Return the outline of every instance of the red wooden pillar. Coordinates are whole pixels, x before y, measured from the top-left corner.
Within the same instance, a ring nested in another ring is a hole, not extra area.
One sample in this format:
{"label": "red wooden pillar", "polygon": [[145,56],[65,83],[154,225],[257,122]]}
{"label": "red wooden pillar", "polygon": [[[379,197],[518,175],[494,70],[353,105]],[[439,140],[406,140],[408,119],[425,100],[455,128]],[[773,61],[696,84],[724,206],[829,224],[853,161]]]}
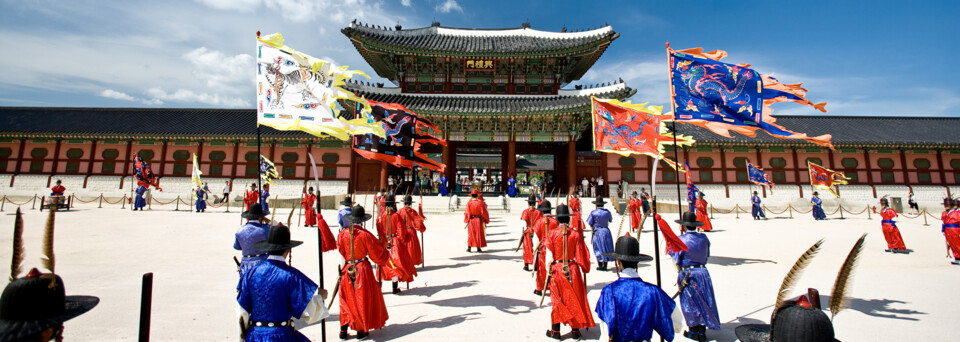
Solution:
{"label": "red wooden pillar", "polygon": [[756,155],[756,164],[755,164],[758,168],[762,168],[763,166],[763,161],[761,152],[761,148],[758,144],[756,147],[755,145]]}
{"label": "red wooden pillar", "polygon": [[796,147],[792,147],[792,153],[794,169],[795,177],[795,181],[797,185],[801,184],[800,172],[800,168],[797,149]]}
{"label": "red wooden pillar", "polygon": [[[874,185],[874,182],[872,176],[872,169],[870,157],[868,152],[868,148],[864,148],[863,151],[864,160],[867,172],[867,180],[869,185]],[[876,194],[874,194],[874,197],[876,197]]]}
{"label": "red wooden pillar", "polygon": [[[21,171],[22,164],[25,158],[24,154],[25,152],[25,146],[26,138],[21,138],[20,141],[18,156],[14,173],[20,175]],[[15,178],[11,178],[11,187]]]}
{"label": "red wooden pillar", "polygon": [[92,175],[93,167],[95,160],[95,155],[97,151],[97,140],[93,139],[91,144],[90,155],[88,163],[88,166],[86,174],[88,177]]}
{"label": "red wooden pillar", "polygon": [[166,159],[166,153],[168,144],[168,140],[164,140],[163,143],[161,150],[161,155],[160,166],[159,170],[158,175],[162,177],[162,176],[166,175],[165,169]]}
{"label": "red wooden pillar", "polygon": [[[51,174],[58,174],[58,168],[60,159],[59,154],[62,142],[62,139],[56,139],[56,142],[54,154],[53,165],[51,170]],[[48,181],[48,183],[48,188],[50,185]]]}
{"label": "red wooden pillar", "polygon": [[942,154],[942,149],[938,149],[935,151],[937,151],[936,155],[937,159],[938,172],[940,179],[940,183],[945,186],[948,184],[947,180],[945,176],[943,161]]}
{"label": "red wooden pillar", "polygon": [[512,140],[508,142],[507,155],[507,168],[508,172],[511,176],[515,177],[517,176],[516,165],[516,142]]}
{"label": "red wooden pillar", "polygon": [[203,146],[204,142],[202,138],[198,141],[197,154],[196,152],[197,158],[197,166],[202,168],[202,164],[203,156],[202,151],[203,153]]}
{"label": "red wooden pillar", "polygon": [[381,167],[380,184],[380,188],[384,190],[387,186],[387,180],[389,173],[388,171],[389,165],[382,161],[380,161]]}
{"label": "red wooden pillar", "polygon": [[720,155],[721,179],[724,186],[725,193],[725,197],[729,197],[729,190],[727,186],[727,181],[728,177],[727,172],[728,171],[727,166],[725,150],[723,146],[718,146]]}
{"label": "red wooden pillar", "polygon": [[133,139],[128,140],[125,154],[126,158],[124,162],[122,178],[121,179],[120,189],[122,189],[125,177],[128,176],[130,170],[129,168],[129,164],[133,158],[132,154],[132,145]]}
{"label": "red wooden pillar", "polygon": [[901,148],[900,150],[901,168],[903,179],[904,184],[910,184],[909,174],[905,155],[905,149]]}
{"label": "red wooden pillar", "polygon": [[240,140],[235,141],[233,157],[231,164],[231,171],[230,175],[232,179],[237,177],[237,173],[239,153]]}
{"label": "red wooden pillar", "polygon": [[567,144],[567,175],[566,188],[561,188],[561,194],[565,191],[570,191],[570,189],[576,182],[576,142],[571,140]]}

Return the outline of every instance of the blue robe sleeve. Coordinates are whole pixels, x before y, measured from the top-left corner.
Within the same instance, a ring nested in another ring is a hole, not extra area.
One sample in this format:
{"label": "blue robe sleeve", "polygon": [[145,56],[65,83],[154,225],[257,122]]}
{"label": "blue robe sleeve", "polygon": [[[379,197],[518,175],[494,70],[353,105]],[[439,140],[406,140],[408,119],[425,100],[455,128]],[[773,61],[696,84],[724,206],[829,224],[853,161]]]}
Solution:
{"label": "blue robe sleeve", "polygon": [[610,223],[614,222],[613,221],[612,214],[608,211],[605,210],[603,216],[606,221],[607,226],[609,227]]}
{"label": "blue robe sleeve", "polygon": [[615,303],[609,285],[603,288],[600,296],[596,304],[595,312],[597,313],[599,319],[606,323],[609,330],[608,334],[612,336],[615,328],[615,324],[614,324],[616,317]]}
{"label": "blue robe sleeve", "polygon": [[233,245],[233,248],[236,250],[242,250],[242,248],[239,242],[239,238],[235,235],[235,241]]}
{"label": "blue robe sleeve", "polygon": [[291,305],[295,318],[300,318],[300,316],[304,311],[316,292],[318,287],[314,282],[298,270],[291,268],[290,288],[288,292],[289,294],[289,302]]}
{"label": "blue robe sleeve", "polygon": [[657,307],[658,307],[656,316],[654,322],[654,330],[667,341],[674,341],[674,333],[671,315],[675,308],[676,304],[664,291],[657,289],[658,303]]}
{"label": "blue robe sleeve", "polygon": [[238,304],[248,313],[252,313],[252,300],[249,287],[248,288],[246,280],[251,272],[247,272],[241,277],[237,287],[238,294],[237,299]]}
{"label": "blue robe sleeve", "polygon": [[591,212],[587,219],[586,224],[590,226],[590,227],[594,227],[596,225],[595,212]]}

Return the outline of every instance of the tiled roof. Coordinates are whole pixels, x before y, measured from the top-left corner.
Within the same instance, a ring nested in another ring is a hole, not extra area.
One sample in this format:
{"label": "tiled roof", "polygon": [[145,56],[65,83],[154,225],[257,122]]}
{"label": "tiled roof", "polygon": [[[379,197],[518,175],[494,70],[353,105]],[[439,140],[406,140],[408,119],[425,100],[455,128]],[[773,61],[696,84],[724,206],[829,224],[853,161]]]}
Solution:
{"label": "tiled roof", "polygon": [[[40,107],[0,107],[0,136],[36,135],[43,136],[90,136],[123,138],[186,137],[203,137],[246,138],[257,137],[256,112],[252,109],[195,109],[173,108],[62,108]],[[261,137],[288,138],[309,138],[309,134],[297,131],[280,131],[264,126],[261,130]]]}
{"label": "tiled roof", "polygon": [[404,94],[393,90],[396,88],[378,88],[363,86],[353,83],[348,83],[346,88],[370,100],[381,102],[402,104],[412,111],[439,112],[454,114],[519,114],[553,112],[561,112],[566,109],[589,107],[592,95],[601,98],[613,98],[622,99],[632,96],[637,91],[621,83],[594,89],[587,89],[577,92],[567,93],[561,92],[561,95],[501,95],[493,94],[485,95],[463,94]]}
{"label": "tiled roof", "polygon": [[392,46],[425,51],[469,53],[522,53],[556,51],[592,44],[602,41],[615,39],[620,35],[609,26],[593,30],[580,32],[554,32],[535,30],[527,26],[510,29],[469,29],[442,27],[437,23],[429,27],[413,29],[399,30],[382,27],[369,27],[363,24],[351,23],[348,27],[341,29],[342,33],[349,37],[369,40]]}
{"label": "tiled roof", "polygon": [[[924,146],[960,146],[960,118],[952,117],[922,117],[814,115],[779,116],[775,115],[778,124],[797,133],[805,133],[809,136],[816,136],[824,134],[832,134],[832,142],[836,145],[878,145],[895,146],[899,145]],[[732,132],[733,140],[712,133],[706,129],[691,125],[677,124],[680,134],[693,136],[696,141],[702,143],[772,144],[789,145],[814,145],[805,141],[792,139],[779,139],[759,130],[757,136],[752,138]]]}

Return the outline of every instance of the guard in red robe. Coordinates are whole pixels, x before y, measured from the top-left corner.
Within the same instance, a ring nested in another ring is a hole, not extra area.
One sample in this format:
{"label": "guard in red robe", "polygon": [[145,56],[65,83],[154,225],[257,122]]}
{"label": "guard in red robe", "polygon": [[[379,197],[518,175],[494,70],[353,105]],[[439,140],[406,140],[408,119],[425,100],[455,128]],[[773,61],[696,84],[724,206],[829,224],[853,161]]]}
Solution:
{"label": "guard in red robe", "polygon": [[311,227],[317,225],[317,212],[314,206],[317,198],[314,194],[313,187],[309,187],[304,195],[302,200],[301,205],[305,213],[305,227]]}
{"label": "guard in red robe", "polygon": [[708,202],[704,198],[704,192],[697,192],[698,198],[695,203],[696,207],[696,213],[698,221],[703,222],[703,226],[700,228],[704,231],[712,231],[712,225],[709,216],[707,212],[708,206]]}
{"label": "guard in red robe", "polygon": [[579,198],[579,194],[576,192],[572,192],[572,194],[568,201],[570,210],[573,216],[580,217],[581,215],[581,202]]}
{"label": "guard in red robe", "polygon": [[631,222],[631,231],[636,231],[634,230],[640,229],[640,225],[642,221],[642,216],[641,210],[642,206],[642,202],[637,196],[639,195],[635,191],[631,194],[631,198],[629,199],[628,208],[630,214]]}
{"label": "guard in red robe", "polygon": [[426,229],[424,223],[425,218],[416,210],[411,207],[413,200],[411,195],[406,195],[403,202],[404,206],[397,212],[404,222],[406,247],[408,254],[413,265],[419,265],[423,263],[421,247],[417,232],[423,233]]}
{"label": "guard in red robe", "polygon": [[245,210],[249,211],[250,206],[254,204],[259,204],[259,191],[257,191],[257,183],[252,183],[249,190],[246,191],[244,199]]}
{"label": "guard in red robe", "polygon": [[479,192],[476,188],[471,191],[471,200],[466,204],[464,223],[467,223],[468,237],[468,245],[467,252],[470,253],[472,248],[477,248],[477,252],[482,253],[482,248],[487,246],[485,232],[485,225],[489,223],[489,216],[485,204],[479,198]]}
{"label": "guard in red robe", "polygon": [[549,200],[543,200],[538,207],[542,217],[537,221],[531,229],[538,238],[539,242],[535,250],[534,263],[534,267],[536,283],[534,294],[541,296],[546,284],[547,271],[546,260],[546,246],[545,241],[550,231],[557,230],[558,222],[555,218],[551,216],[552,206]]}
{"label": "guard in red robe", "polygon": [[958,210],[958,206],[960,206],[960,201],[955,199],[947,198],[944,201],[945,210],[942,215],[942,233],[944,234],[947,244],[948,249],[951,251],[955,260],[951,264],[960,265],[960,210]]}
{"label": "guard in red robe", "polygon": [[542,215],[536,208],[537,200],[535,196],[531,194],[528,198],[527,202],[529,207],[524,210],[521,215],[521,218],[524,222],[524,227],[521,238],[522,242],[524,266],[522,270],[530,272],[529,265],[533,263],[534,254],[533,251],[533,239],[534,233],[532,228]]}
{"label": "guard in red robe", "polygon": [[882,218],[882,231],[888,247],[885,251],[895,253],[906,253],[906,248],[899,230],[896,225],[894,218],[898,217],[898,213],[890,207],[887,198],[881,198],[880,203],[882,208],[880,214]]}
{"label": "guard in red robe", "polygon": [[411,260],[407,250],[406,230],[404,222],[400,215],[396,212],[396,205],[394,197],[387,195],[384,200],[384,211],[380,213],[377,222],[377,230],[381,242],[389,252],[390,256],[390,261],[393,267],[381,268],[380,276],[382,280],[390,279],[392,282],[394,295],[400,293],[398,282],[412,282],[417,274],[415,267]]}
{"label": "guard in red robe", "polygon": [[[569,228],[571,214],[568,206],[560,204],[557,208],[556,217],[560,225],[557,229],[551,231],[546,238],[546,248],[550,250],[553,260],[550,267],[550,274],[549,287],[552,306],[551,317],[551,329],[547,331],[547,336],[556,339],[562,338],[559,331],[561,323],[572,327],[572,339],[581,339],[580,328],[594,328],[595,324],[587,298],[587,292],[584,280],[584,274],[589,271],[589,251],[586,246],[582,235],[579,231]],[[588,257],[583,261],[582,257]]]}
{"label": "guard in red robe", "polygon": [[339,300],[340,312],[339,318],[341,327],[339,338],[346,340],[348,328],[356,330],[358,339],[366,337],[371,330],[382,328],[389,316],[384,303],[383,295],[378,285],[370,261],[374,262],[382,268],[389,268],[389,253],[371,233],[362,227],[362,223],[371,219],[371,215],[365,213],[363,206],[356,206],[351,209],[351,214],[344,217],[347,221],[351,222],[351,226],[341,230],[338,236],[339,252],[346,261],[340,272],[339,289],[340,296]]}

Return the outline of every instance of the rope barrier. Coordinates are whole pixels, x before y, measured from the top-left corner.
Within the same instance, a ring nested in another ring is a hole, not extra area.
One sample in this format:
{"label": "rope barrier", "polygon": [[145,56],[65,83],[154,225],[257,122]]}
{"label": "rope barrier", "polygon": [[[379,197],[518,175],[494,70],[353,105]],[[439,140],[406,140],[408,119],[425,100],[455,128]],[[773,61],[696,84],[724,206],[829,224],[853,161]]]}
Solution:
{"label": "rope barrier", "polygon": [[781,212],[777,212],[773,210],[770,209],[764,205],[762,207],[764,210],[769,212],[775,215],[779,215],[785,213],[790,210],[790,208],[789,206],[782,211]]}
{"label": "rope barrier", "polygon": [[178,199],[175,199],[165,203],[159,200],[155,197],[151,195],[151,202],[155,202],[159,205],[166,205],[175,203]]}
{"label": "rope barrier", "polygon": [[108,204],[111,205],[119,204],[125,201],[127,198],[126,194],[124,194],[122,198],[115,202],[110,202],[110,201],[105,199],[105,197],[103,201]]}
{"label": "rope barrier", "polygon": [[75,200],[81,203],[85,204],[92,203],[101,199],[102,195],[96,197],[91,200],[87,201],[83,200],[78,196],[74,194],[75,195],[72,195],[74,199]]}
{"label": "rope barrier", "polygon": [[849,214],[854,215],[859,215],[865,213],[868,209],[868,207],[866,207],[861,211],[857,213],[854,213],[849,210],[846,209],[841,206],[840,208],[842,209]]}
{"label": "rope barrier", "polygon": [[21,206],[26,204],[35,199],[37,197],[35,194],[34,198],[33,198],[26,200],[22,203],[16,203],[15,201],[11,200],[5,196],[4,195],[3,200],[7,202],[17,206]]}

